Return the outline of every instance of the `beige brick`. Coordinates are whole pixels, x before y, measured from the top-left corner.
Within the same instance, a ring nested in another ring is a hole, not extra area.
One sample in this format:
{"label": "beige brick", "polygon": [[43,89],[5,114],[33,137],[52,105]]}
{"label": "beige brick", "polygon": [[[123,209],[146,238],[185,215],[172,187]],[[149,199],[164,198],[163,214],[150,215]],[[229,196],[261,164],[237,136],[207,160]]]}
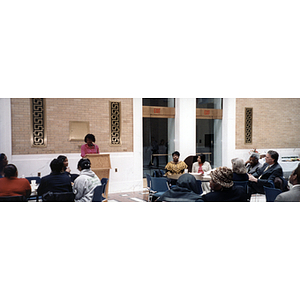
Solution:
{"label": "beige brick", "polygon": [[[129,152],[133,152],[133,103],[131,98],[81,98],[45,98],[46,102],[46,126],[48,143],[46,148],[32,148],[30,140],[31,133],[30,122],[30,98],[11,98],[12,120],[12,142],[13,154],[44,154],[53,153],[57,154],[64,153],[80,153],[79,145],[83,145],[84,141],[80,142],[69,141],[69,121],[86,121],[90,122],[90,132],[94,134],[96,138],[96,143],[99,147],[101,152],[123,152],[124,149]],[[109,101],[121,101],[121,132],[122,146],[109,146]]]}

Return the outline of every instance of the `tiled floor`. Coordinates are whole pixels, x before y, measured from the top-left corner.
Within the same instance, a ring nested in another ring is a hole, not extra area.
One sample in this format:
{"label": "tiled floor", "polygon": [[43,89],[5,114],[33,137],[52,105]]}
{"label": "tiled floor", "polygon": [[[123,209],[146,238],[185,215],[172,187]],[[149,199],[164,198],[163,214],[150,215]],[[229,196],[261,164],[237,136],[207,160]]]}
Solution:
{"label": "tiled floor", "polygon": [[[145,191],[136,192],[124,193],[119,193],[109,194],[108,197],[107,202],[147,202],[148,196],[148,194],[147,190],[143,190]],[[252,195],[250,202],[266,202],[266,198],[265,195],[257,194],[253,194],[255,195]]]}
{"label": "tiled floor", "polygon": [[109,194],[108,197],[107,202],[147,202],[148,197],[148,193],[145,189],[145,191],[135,192],[125,193],[127,192],[121,193],[117,193]]}

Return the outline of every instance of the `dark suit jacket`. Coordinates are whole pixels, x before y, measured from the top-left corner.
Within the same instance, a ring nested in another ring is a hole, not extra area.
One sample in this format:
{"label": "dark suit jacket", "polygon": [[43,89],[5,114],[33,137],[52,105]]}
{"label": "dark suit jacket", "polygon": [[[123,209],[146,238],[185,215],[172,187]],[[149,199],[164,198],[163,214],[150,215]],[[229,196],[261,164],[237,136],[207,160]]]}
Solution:
{"label": "dark suit jacket", "polygon": [[56,174],[52,173],[40,179],[42,180],[38,188],[38,195],[42,195],[48,192],[49,191],[54,193],[57,192],[57,193],[64,192],[72,192],[71,179],[69,176],[67,176],[63,173]]}
{"label": "dark suit jacket", "polygon": [[259,168],[253,175],[254,177],[258,178],[262,175],[261,179],[258,179],[257,186],[262,187],[264,186],[268,187],[272,186],[267,182],[269,181],[273,181],[274,183],[274,179],[277,177],[281,177],[283,176],[283,172],[281,166],[277,163],[274,164],[265,172],[264,173],[265,169],[269,166],[266,162],[262,167],[263,168]]}
{"label": "dark suit jacket", "polygon": [[223,191],[217,191],[205,194],[206,195],[201,196],[204,202],[246,202],[247,200],[247,195],[244,188],[240,186],[235,186],[235,185],[231,188],[224,188]]}

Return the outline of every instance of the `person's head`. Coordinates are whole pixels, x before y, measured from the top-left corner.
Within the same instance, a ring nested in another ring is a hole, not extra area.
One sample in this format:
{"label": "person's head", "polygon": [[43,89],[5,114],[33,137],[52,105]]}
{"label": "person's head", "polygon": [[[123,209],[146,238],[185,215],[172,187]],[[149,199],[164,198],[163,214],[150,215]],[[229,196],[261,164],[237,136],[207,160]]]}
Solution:
{"label": "person's head", "polygon": [[64,165],[62,160],[58,159],[53,159],[50,164],[50,166],[52,173],[53,173],[57,174],[62,172]]}
{"label": "person's head", "polygon": [[247,172],[245,165],[245,163],[243,159],[235,158],[231,160],[232,164],[232,171],[237,174],[246,174]]}
{"label": "person's head", "polygon": [[176,151],[172,153],[172,157],[174,162],[177,163],[179,161],[180,153],[177,151]]}
{"label": "person's head", "polygon": [[5,166],[7,166],[8,162],[6,155],[3,153],[1,153],[0,156],[0,170],[4,169]]}
{"label": "person's head", "polygon": [[233,173],[231,169],[226,167],[220,167],[211,172],[211,176],[210,185],[211,189],[215,191],[219,191],[223,189],[224,188],[231,188],[233,185],[234,184],[232,180],[233,178]]}
{"label": "person's head", "polygon": [[300,184],[300,163],[299,163],[297,168],[293,171],[289,179],[290,183],[293,185]]}
{"label": "person's head", "polygon": [[249,159],[251,167],[253,167],[257,165],[259,161],[260,157],[261,156],[257,153],[252,153]]}
{"label": "person's head", "polygon": [[5,166],[4,171],[4,176],[7,178],[17,177],[18,175],[18,171],[15,165],[13,164],[7,164],[7,166]]}
{"label": "person's head", "polygon": [[67,157],[63,155],[60,155],[56,158],[62,161],[63,163],[63,170],[67,170],[66,169],[68,166],[68,158]]}
{"label": "person's head", "polygon": [[202,164],[206,161],[205,156],[204,154],[201,154],[197,156],[197,161],[200,165],[201,162]]}
{"label": "person's head", "polygon": [[195,178],[193,175],[186,173],[182,175],[181,175],[177,181],[176,185],[182,188],[185,188],[191,191],[192,191],[197,194],[201,194],[200,193],[199,187]]}
{"label": "person's head", "polygon": [[95,136],[92,134],[88,134],[85,136],[85,140],[84,138],[85,143],[89,145],[90,146],[96,141]]}
{"label": "person's head", "polygon": [[84,158],[80,159],[77,165],[77,169],[80,171],[84,170],[85,169],[90,169],[91,165],[91,163],[89,159],[87,158]]}
{"label": "person's head", "polygon": [[275,164],[273,163],[277,163],[279,156],[279,154],[275,151],[272,150],[268,151],[265,158],[267,164],[268,163],[270,165]]}

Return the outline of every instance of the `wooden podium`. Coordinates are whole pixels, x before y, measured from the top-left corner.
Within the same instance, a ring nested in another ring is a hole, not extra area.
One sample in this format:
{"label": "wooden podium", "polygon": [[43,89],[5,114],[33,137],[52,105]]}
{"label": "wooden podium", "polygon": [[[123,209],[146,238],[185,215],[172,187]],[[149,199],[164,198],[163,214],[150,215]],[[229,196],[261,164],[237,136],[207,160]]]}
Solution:
{"label": "wooden podium", "polygon": [[105,197],[107,198],[109,186],[110,180],[109,182],[110,176],[111,163],[110,160],[110,154],[88,154],[84,157],[87,158],[91,161],[91,170],[94,171],[97,176],[98,176],[100,180],[103,178],[108,178],[108,181],[106,189]]}

